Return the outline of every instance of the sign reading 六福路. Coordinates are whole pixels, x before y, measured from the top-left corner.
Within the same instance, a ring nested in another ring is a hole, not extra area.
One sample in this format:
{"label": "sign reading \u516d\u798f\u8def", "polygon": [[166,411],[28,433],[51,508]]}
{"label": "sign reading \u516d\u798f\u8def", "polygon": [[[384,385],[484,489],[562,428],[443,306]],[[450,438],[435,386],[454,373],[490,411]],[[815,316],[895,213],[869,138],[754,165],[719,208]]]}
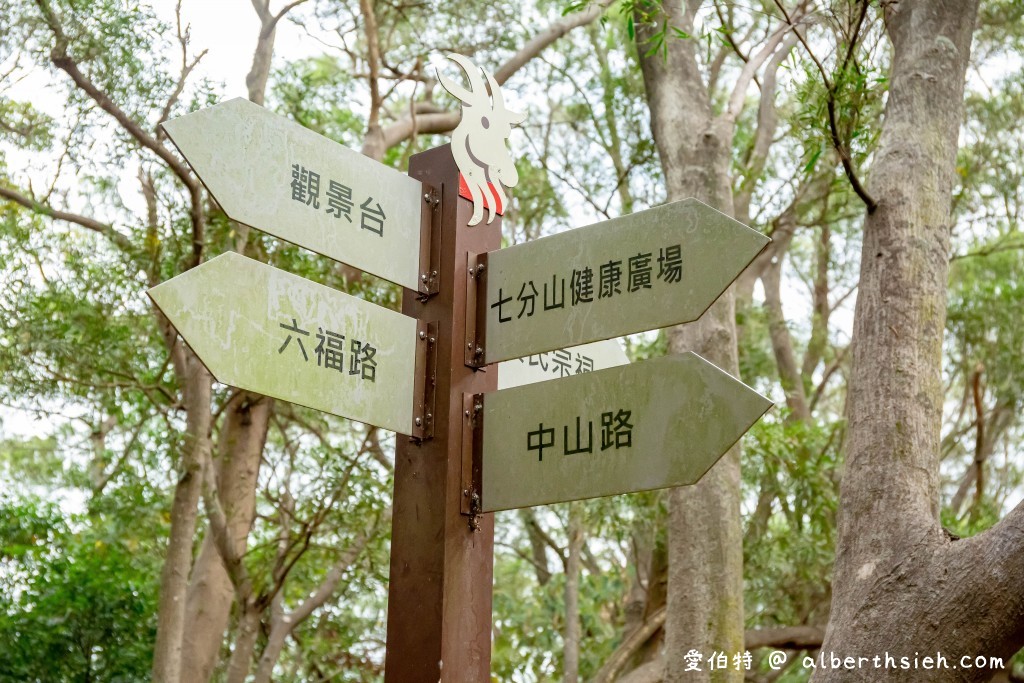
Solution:
{"label": "sign reading \u516d\u798f\u8def", "polygon": [[219,382],[407,434],[413,432],[413,405],[417,326],[414,319],[229,251],[208,262],[149,290],[149,295]]}

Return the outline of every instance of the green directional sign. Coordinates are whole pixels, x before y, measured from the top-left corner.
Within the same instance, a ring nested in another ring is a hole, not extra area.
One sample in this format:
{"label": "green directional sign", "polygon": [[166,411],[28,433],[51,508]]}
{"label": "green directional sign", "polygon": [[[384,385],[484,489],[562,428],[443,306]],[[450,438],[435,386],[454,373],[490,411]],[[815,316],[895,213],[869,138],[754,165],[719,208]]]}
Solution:
{"label": "green directional sign", "polygon": [[696,320],[714,301],[771,240],[697,200],[688,199],[489,253],[487,267],[484,361],[490,363]]}
{"label": "green directional sign", "polygon": [[234,220],[414,290],[418,288],[423,187],[420,182],[243,99],[236,99],[163,123],[165,131],[227,215]]}
{"label": "green directional sign", "polygon": [[148,294],[219,382],[406,434],[412,434],[417,326],[414,319],[236,254],[231,251],[149,290]]}
{"label": "green directional sign", "polygon": [[505,389],[532,383],[551,380],[627,364],[629,360],[618,341],[612,340],[604,340],[574,347],[536,354],[498,364],[498,389]]}
{"label": "green directional sign", "polygon": [[527,385],[483,395],[480,463],[482,472],[481,509],[486,512],[697,483],[704,474],[772,405],[770,401],[696,354],[686,353],[541,383]]}

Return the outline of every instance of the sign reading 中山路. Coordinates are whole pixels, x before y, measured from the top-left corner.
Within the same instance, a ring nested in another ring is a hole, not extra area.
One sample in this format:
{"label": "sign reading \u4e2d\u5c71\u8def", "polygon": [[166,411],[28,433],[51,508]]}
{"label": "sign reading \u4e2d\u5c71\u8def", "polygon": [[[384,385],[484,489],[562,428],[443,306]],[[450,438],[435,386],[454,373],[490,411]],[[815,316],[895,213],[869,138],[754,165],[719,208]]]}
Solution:
{"label": "sign reading \u4e2d\u5c71\u8def", "polygon": [[149,295],[219,382],[407,434],[413,432],[413,405],[417,326],[416,320],[229,251],[148,291]]}
{"label": "sign reading \u4e2d\u5c71\u8def", "polygon": [[486,512],[695,483],[772,405],[770,401],[696,354],[686,353],[570,377],[554,382],[542,382],[482,395],[481,510]]}
{"label": "sign reading \u4e2d\u5c71\u8def", "polygon": [[419,286],[422,196],[422,183],[244,99],[234,99],[163,123],[163,128],[229,218],[414,290]]}
{"label": "sign reading \u4e2d\u5c71\u8def", "polygon": [[487,266],[484,363],[490,363],[694,320],[699,317],[771,240],[696,199],[688,199],[489,253]]}

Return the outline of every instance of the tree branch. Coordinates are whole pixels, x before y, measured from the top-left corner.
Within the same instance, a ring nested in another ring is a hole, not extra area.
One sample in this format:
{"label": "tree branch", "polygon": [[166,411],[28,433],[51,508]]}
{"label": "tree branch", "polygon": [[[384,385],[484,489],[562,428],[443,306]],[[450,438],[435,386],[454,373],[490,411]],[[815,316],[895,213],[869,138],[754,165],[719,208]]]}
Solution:
{"label": "tree branch", "polygon": [[[557,40],[573,29],[590,23],[600,16],[606,8],[612,4],[613,0],[599,0],[580,12],[571,14],[556,21],[540,32],[502,65],[494,74],[496,82],[501,85],[532,59]],[[420,134],[434,134],[450,132],[458,123],[461,116],[458,112],[417,116],[415,131]],[[411,136],[414,130],[412,117],[407,115],[381,130],[383,149],[387,149]]]}
{"label": "tree branch", "polygon": [[803,3],[794,13],[792,21],[787,16],[787,24],[776,29],[769,37],[764,45],[758,53],[746,60],[733,88],[726,111],[724,115],[727,121],[734,123],[742,110],[747,88],[754,77],[758,69],[771,57],[788,33],[797,33],[797,23],[803,18]]}
{"label": "tree branch", "polygon": [[134,246],[128,238],[111,226],[82,215],[52,208],[20,193],[10,188],[0,186],[0,196],[31,210],[35,213],[75,224],[97,233],[105,237],[121,250],[129,254],[136,252]]}
{"label": "tree branch", "polygon": [[69,42],[48,0],[35,0],[47,24],[56,39],[50,54],[51,61],[57,68],[66,72],[76,86],[92,99],[144,148],[148,149],[158,156],[182,182],[190,193],[191,205],[190,213],[193,230],[193,258],[190,266],[196,266],[201,262],[204,243],[205,221],[201,199],[201,185],[190,173],[186,165],[167,148],[147,132],[125,112],[121,109],[94,83],[80,70],[77,63],[68,53]]}
{"label": "tree branch", "polygon": [[[877,203],[867,192],[861,183],[853,166],[852,159],[848,150],[840,138],[836,114],[836,90],[835,85],[828,76],[822,63],[811,50],[805,38],[797,31],[799,40],[819,72],[826,87],[828,121],[831,140],[833,147],[839,155],[846,175],[854,191],[867,207],[869,213],[873,213],[877,208]],[[847,54],[843,62],[844,69],[855,47],[855,41],[858,35],[859,27],[866,13],[867,0],[862,0],[861,13],[858,28],[849,44]],[[780,0],[773,0],[788,23],[792,26],[793,22]]]}
{"label": "tree branch", "polygon": [[260,658],[255,676],[254,683],[269,683],[275,665],[288,635],[334,594],[344,574],[353,564],[376,533],[381,520],[391,520],[391,509],[387,508],[360,532],[329,571],[324,579],[315,591],[297,607],[288,614],[280,614],[273,622],[266,646]]}

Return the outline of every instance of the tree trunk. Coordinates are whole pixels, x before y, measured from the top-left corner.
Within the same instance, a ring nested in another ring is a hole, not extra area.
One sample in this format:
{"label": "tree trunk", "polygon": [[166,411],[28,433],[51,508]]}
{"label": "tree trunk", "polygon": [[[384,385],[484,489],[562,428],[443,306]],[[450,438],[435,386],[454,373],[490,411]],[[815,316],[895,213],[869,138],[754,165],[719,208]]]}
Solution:
{"label": "tree trunk", "polygon": [[[202,484],[202,465],[209,456],[211,419],[210,407],[212,380],[210,374],[194,354],[187,351],[184,362],[185,382],[183,388],[187,416],[185,451],[182,455],[181,471],[172,503],[170,538],[161,576],[156,643],[154,647],[153,680],[157,683],[180,683],[182,639],[186,624],[186,594],[189,574],[192,564],[193,539],[195,534],[199,498]],[[168,348],[174,348],[176,335],[172,330]]]}
{"label": "tree trunk", "polygon": [[[229,532],[238,556],[244,555],[255,512],[255,498],[260,461],[265,442],[273,403],[272,399],[240,391],[232,399],[226,409],[226,416],[218,447],[217,478],[217,492],[226,517]],[[225,631],[228,626],[235,592],[211,533],[205,535],[199,556],[194,567],[186,604],[188,628],[183,637],[182,681],[208,681],[217,662]]]}
{"label": "tree trunk", "polygon": [[902,0],[885,6],[887,30],[894,49],[884,124],[872,171],[870,191],[878,207],[865,218],[860,280],[854,325],[845,468],[842,486],[831,618],[822,650],[825,657],[891,655],[896,657],[943,653],[951,668],[906,674],[866,667],[817,670],[815,681],[861,681],[896,680],[967,681],[991,679],[992,670],[955,668],[962,655],[1009,656],[1024,642],[1024,504],[996,527],[972,539],[952,541],[939,523],[939,465],[943,399],[941,368],[945,316],[951,197],[966,72],[978,0]]}
{"label": "tree trunk", "polygon": [[246,605],[240,609],[238,629],[234,650],[231,657],[226,678],[227,683],[244,683],[248,676],[259,631],[259,623],[262,612],[253,606]]}
{"label": "tree trunk", "polygon": [[[665,682],[717,680],[742,681],[743,673],[733,670],[684,674],[684,655],[693,648],[708,656],[714,651],[741,652],[743,648],[742,542],[740,515],[740,487],[739,448],[734,446],[696,485],[673,490],[670,497],[668,594],[665,633]],[[658,52],[641,60],[651,115],[651,124],[663,168],[669,201],[695,197],[726,213],[733,213],[729,171],[732,124],[713,116],[711,103],[695,57],[695,41],[667,38],[667,60]],[[693,351],[734,375],[738,374],[738,365],[733,293],[728,290],[698,322],[669,330],[669,352]],[[680,9],[683,2],[665,6],[669,25],[691,33],[696,3],[687,3],[685,13]],[[640,52],[653,29],[648,23],[637,32]]]}

